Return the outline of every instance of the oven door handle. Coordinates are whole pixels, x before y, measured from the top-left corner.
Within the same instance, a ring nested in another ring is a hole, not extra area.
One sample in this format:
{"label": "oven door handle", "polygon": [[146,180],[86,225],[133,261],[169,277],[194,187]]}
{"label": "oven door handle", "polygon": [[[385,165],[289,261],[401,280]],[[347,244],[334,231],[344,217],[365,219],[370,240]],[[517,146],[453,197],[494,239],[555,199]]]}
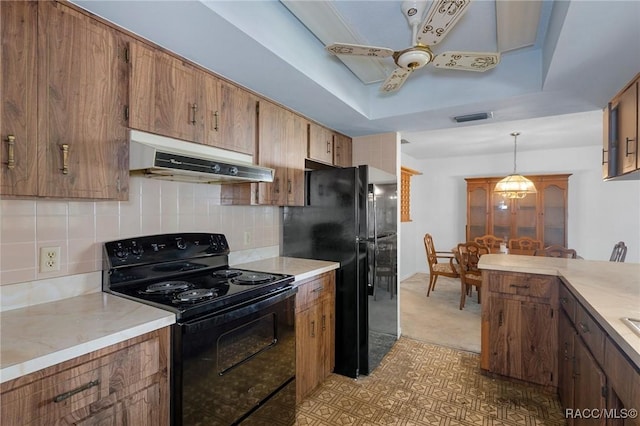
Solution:
{"label": "oven door handle", "polygon": [[190,334],[200,332],[204,329],[211,328],[259,311],[281,302],[290,297],[293,297],[298,290],[297,287],[289,287],[276,293],[272,293],[249,300],[240,305],[236,305],[212,315],[183,323],[181,328],[184,334]]}

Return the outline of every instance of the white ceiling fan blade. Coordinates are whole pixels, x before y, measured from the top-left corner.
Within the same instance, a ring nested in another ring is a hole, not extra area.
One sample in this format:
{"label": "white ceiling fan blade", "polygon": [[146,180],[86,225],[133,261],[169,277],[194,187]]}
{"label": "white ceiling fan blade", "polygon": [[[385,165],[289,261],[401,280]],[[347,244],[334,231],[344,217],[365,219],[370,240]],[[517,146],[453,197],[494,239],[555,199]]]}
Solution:
{"label": "white ceiling fan blade", "polygon": [[375,57],[389,57],[393,55],[394,51],[391,49],[380,47],[340,43],[335,43],[324,47],[328,52],[335,55],[351,55]]}
{"label": "white ceiling fan blade", "polygon": [[448,52],[444,52],[438,55],[433,59],[432,63],[435,67],[442,68],[481,72],[483,72],[493,68],[500,62],[500,54],[491,52],[463,52],[452,51]]}
{"label": "white ceiling fan blade", "polygon": [[406,69],[401,67],[397,67],[389,77],[385,81],[381,86],[379,91],[386,93],[391,93],[399,90],[409,76],[413,71],[410,69]]}
{"label": "white ceiling fan blade", "polygon": [[430,46],[435,45],[441,41],[467,10],[471,0],[434,0],[434,3],[428,12],[426,17],[419,28],[417,36],[417,42]]}

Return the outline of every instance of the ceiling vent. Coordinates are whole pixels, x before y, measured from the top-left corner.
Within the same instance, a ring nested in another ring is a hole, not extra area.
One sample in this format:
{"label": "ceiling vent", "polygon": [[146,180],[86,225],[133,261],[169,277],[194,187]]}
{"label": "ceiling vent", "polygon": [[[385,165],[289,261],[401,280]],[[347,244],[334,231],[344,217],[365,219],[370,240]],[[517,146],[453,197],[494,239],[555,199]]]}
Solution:
{"label": "ceiling vent", "polygon": [[457,116],[453,117],[453,120],[459,123],[471,121],[482,120],[487,119],[493,117],[493,113],[491,112],[483,112],[481,113],[477,113],[465,115]]}

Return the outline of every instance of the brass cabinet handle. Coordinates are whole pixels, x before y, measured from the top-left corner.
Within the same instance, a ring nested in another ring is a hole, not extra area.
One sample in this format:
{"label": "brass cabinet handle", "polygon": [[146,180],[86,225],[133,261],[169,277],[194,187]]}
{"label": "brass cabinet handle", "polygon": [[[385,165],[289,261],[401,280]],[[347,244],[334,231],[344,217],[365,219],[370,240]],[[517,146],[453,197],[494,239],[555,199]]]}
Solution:
{"label": "brass cabinet handle", "polygon": [[323,285],[319,285],[321,286],[315,288],[312,290],[310,291],[314,292],[314,293],[323,291]]}
{"label": "brass cabinet handle", "polygon": [[8,135],[7,137],[8,149],[8,159],[6,164],[7,164],[8,169],[14,169],[15,167],[15,136],[13,135]]}
{"label": "brass cabinet handle", "polygon": [[79,387],[73,390],[60,394],[53,398],[54,403],[58,403],[67,399],[76,394],[84,391],[100,384],[100,379],[95,380],[91,381],[86,384]]}
{"label": "brass cabinet handle", "polygon": [[275,178],[274,183],[274,192],[277,194],[281,193],[280,192],[279,182],[279,178]]}
{"label": "brass cabinet handle", "polygon": [[325,331],[326,329],[326,314],[322,316],[322,331]]}
{"label": "brass cabinet handle", "polygon": [[219,130],[219,113],[220,112],[216,111],[213,113],[214,119],[215,117],[214,124],[214,130],[217,131]]}
{"label": "brass cabinet handle", "polygon": [[330,147],[331,142],[329,141],[327,141],[327,151],[325,152],[329,153],[331,152]]}
{"label": "brass cabinet handle", "polygon": [[192,110],[192,117],[191,124],[194,125],[196,124],[196,114],[198,107],[196,103],[194,103],[191,108]]}
{"label": "brass cabinet handle", "polygon": [[608,163],[608,158],[606,161],[605,158],[605,154],[608,154],[608,150],[603,149],[602,152],[602,165],[605,165],[603,164]]}
{"label": "brass cabinet handle", "polygon": [[500,310],[499,315],[498,325],[501,326],[504,324],[504,315],[502,310],[501,312]]}
{"label": "brass cabinet handle", "polygon": [[60,146],[62,153],[63,166],[61,170],[64,175],[68,174],[69,170],[68,160],[69,152],[69,145],[67,144],[63,144]]}
{"label": "brass cabinet handle", "polygon": [[288,194],[291,194],[292,192],[292,184],[291,179],[288,179],[287,182],[288,190]]}
{"label": "brass cabinet handle", "polygon": [[525,284],[510,284],[510,287],[516,288],[529,289],[530,287],[529,285]]}
{"label": "brass cabinet handle", "polygon": [[313,321],[311,321],[311,337],[315,337],[315,320]]}

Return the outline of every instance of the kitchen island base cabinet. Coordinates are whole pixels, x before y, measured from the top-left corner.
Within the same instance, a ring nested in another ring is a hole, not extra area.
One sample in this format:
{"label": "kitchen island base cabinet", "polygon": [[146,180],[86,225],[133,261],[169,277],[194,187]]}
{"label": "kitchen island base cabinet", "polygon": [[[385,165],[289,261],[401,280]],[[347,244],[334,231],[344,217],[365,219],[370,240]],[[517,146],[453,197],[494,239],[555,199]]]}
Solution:
{"label": "kitchen island base cabinet", "polygon": [[298,286],[298,292],[296,296],[296,401],[299,403],[333,371],[335,364],[335,352],[334,348],[335,334],[335,272],[331,271],[301,282]]}
{"label": "kitchen island base cabinet", "polygon": [[553,388],[557,387],[557,294],[559,282],[557,278],[539,275],[492,271],[483,271],[481,359],[481,368],[488,372]]}
{"label": "kitchen island base cabinet", "polygon": [[148,426],[168,425],[169,416],[168,373],[169,328],[163,328],[15,379],[1,384],[1,425],[6,426],[47,425],[117,425]]}

